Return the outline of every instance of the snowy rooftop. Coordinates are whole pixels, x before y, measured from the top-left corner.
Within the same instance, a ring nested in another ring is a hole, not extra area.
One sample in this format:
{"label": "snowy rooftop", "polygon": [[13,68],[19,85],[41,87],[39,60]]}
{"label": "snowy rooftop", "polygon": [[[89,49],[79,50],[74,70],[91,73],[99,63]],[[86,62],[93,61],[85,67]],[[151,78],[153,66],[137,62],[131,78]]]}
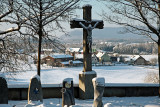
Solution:
{"label": "snowy rooftop", "polygon": [[104,52],[100,52],[96,55],[98,58],[103,56],[105,53]]}
{"label": "snowy rooftop", "polygon": [[77,54],[75,55],[76,59],[83,59],[83,54]]}
{"label": "snowy rooftop", "polygon": [[135,60],[141,56],[146,60],[149,61],[154,58],[158,59],[158,55],[123,55],[121,56],[125,56],[128,57],[124,59],[127,61],[128,61],[132,60],[130,59]]}
{"label": "snowy rooftop", "polygon": [[[83,64],[83,62],[79,61],[72,61],[74,65],[75,64]],[[69,61],[65,61],[67,62],[60,62],[63,64],[69,64]]]}
{"label": "snowy rooftop", "polygon": [[65,50],[72,52],[79,52],[80,50],[80,48],[68,48]]}
{"label": "snowy rooftop", "polygon": [[55,55],[50,55],[51,57],[56,58],[72,58],[73,56],[65,54],[53,54]]}
{"label": "snowy rooftop", "polygon": [[81,7],[92,7],[92,5],[88,4],[86,4]]}

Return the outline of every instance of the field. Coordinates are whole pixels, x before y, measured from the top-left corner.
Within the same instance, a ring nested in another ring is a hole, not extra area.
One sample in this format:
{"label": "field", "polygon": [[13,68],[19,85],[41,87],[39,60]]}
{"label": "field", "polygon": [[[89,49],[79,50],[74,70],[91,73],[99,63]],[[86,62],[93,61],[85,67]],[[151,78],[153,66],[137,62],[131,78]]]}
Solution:
{"label": "field", "polygon": [[[144,79],[147,74],[147,73],[152,72],[158,72],[158,71],[157,67],[149,67],[135,66],[121,65],[118,65],[114,66],[99,66],[93,67],[93,70],[96,71],[98,77],[104,77],[105,79],[105,83],[144,83]],[[62,83],[63,79],[68,78],[73,78],[74,83],[77,84],[79,83],[78,76],[80,71],[81,72],[83,69],[83,67],[79,67],[61,68],[42,67],[41,74],[41,83],[44,84],[58,84]],[[11,76],[7,74],[6,75],[8,83],[9,84],[29,84],[30,80],[31,77],[35,75],[36,75],[36,68],[34,67],[33,66],[34,70],[30,71],[20,72],[15,74]]]}

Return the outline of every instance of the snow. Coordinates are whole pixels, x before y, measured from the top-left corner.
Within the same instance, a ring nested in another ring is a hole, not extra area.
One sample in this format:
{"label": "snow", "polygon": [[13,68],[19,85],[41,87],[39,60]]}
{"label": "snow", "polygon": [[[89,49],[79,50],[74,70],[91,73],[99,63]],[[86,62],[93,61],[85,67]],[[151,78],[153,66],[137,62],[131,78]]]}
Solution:
{"label": "snow", "polygon": [[73,61],[73,64],[83,64],[83,62],[79,61]]}
{"label": "snow", "polygon": [[78,74],[87,74],[85,75],[90,74],[96,74],[96,72],[92,70],[93,71],[89,71],[85,72],[82,71]]}
{"label": "snow", "polygon": [[105,53],[103,52],[99,52],[96,56],[99,58],[103,56]]}
{"label": "snow", "polygon": [[79,52],[80,50],[80,48],[68,48],[65,50],[72,52]]}
{"label": "snow", "polygon": [[[104,107],[142,107],[144,106],[149,107],[147,106],[152,105],[159,107],[160,103],[160,100],[158,96],[153,96],[155,97],[104,97],[103,96],[102,101],[104,105]],[[49,99],[43,99],[43,106],[41,107],[57,107],[57,106],[61,107],[62,101],[62,99],[60,98],[53,98]],[[75,106],[72,107],[92,107],[93,103],[93,99],[91,99],[85,100],[75,99]],[[9,104],[10,105],[16,105],[16,107],[23,107],[27,104],[27,100],[15,101],[11,101],[10,99]],[[39,107],[41,106],[37,106],[35,107]],[[3,107],[5,107],[4,105]],[[149,106],[151,107],[153,106]]]}
{"label": "snow", "polygon": [[[73,64],[83,64],[83,62],[79,61],[73,61],[72,60]],[[69,61],[64,61],[66,62],[60,62],[63,64],[69,64]]]}
{"label": "snow", "polygon": [[42,102],[38,101],[30,101],[29,104],[25,105],[25,107],[45,107]]}
{"label": "snow", "polygon": [[92,82],[96,82],[96,85],[101,86],[105,86],[105,79],[102,77],[97,77],[99,78],[94,78],[93,77]]}
{"label": "snow", "polygon": [[7,104],[0,104],[0,107],[13,107]]}
{"label": "snow", "polygon": [[92,5],[88,4],[86,4],[82,6],[83,8],[86,7],[92,7]]}
{"label": "snow", "polygon": [[[144,79],[148,72],[157,72],[158,74],[158,67],[154,67],[154,68],[147,66],[141,67],[143,66],[136,66],[120,65],[117,65],[113,66],[93,66],[92,69],[97,72],[97,77],[104,77],[106,83],[144,83]],[[73,78],[73,82],[76,84],[80,83],[79,82],[79,72],[83,71],[83,67],[71,67],[67,68],[61,67],[40,67],[42,68],[41,73],[41,83],[44,84],[59,84],[66,78]],[[10,77],[11,76],[7,73],[5,74],[9,88],[12,84],[21,84],[24,86],[26,85],[24,84],[29,84],[30,80],[31,77],[37,74],[36,67],[35,65],[35,70],[23,72],[20,72],[13,75],[14,79]]]}
{"label": "snow", "polygon": [[52,52],[54,50],[52,49],[42,49],[42,51],[48,51]]}
{"label": "snow", "polygon": [[145,60],[149,61],[154,58],[158,59],[158,55],[121,55],[125,57],[125,56],[128,57],[124,59],[127,61],[130,61],[131,59],[135,59],[134,60],[138,58],[140,56],[142,56]]}
{"label": "snow", "polygon": [[50,55],[51,57],[56,58],[72,58],[73,56],[65,54],[53,54],[55,55]]}
{"label": "snow", "polygon": [[[142,67],[143,66],[138,66],[120,65],[117,65],[113,66],[93,66],[92,69],[97,72],[97,77],[104,77],[105,79],[105,86],[109,87],[124,86],[130,87],[133,86],[154,86],[158,87],[160,85],[156,84],[148,84],[144,83],[144,79],[147,73],[150,72],[158,72],[158,67],[154,67],[154,68],[146,66]],[[42,87],[62,87],[62,81],[66,78],[73,78],[74,86],[78,86],[79,78],[79,72],[81,72],[82,74],[83,67],[74,67],[70,68],[56,67],[43,67],[42,65],[41,76]],[[155,106],[159,106],[160,104],[160,100],[158,96],[153,96],[155,97],[103,97],[103,104],[107,107],[116,107],[114,106],[123,107],[121,106],[130,107],[138,107],[142,106],[146,107],[154,105]],[[8,87],[10,88],[15,87],[19,88],[20,87],[27,87],[29,86],[30,78],[35,75],[37,74],[36,67],[36,65],[32,71],[20,72],[13,75],[14,79],[9,76],[7,72],[5,75],[8,83]],[[57,107],[57,106],[61,107],[61,105],[62,99],[54,98],[50,98],[52,99],[43,99],[43,104],[38,105],[40,106],[34,106],[37,107]],[[85,100],[75,99],[75,104],[77,104],[73,107],[91,107],[93,103],[93,99]],[[27,106],[27,100],[15,101],[9,100],[9,105],[14,106],[12,105],[16,105],[16,107],[25,107],[26,104]],[[0,107],[6,107],[1,105],[0,105]]]}
{"label": "snow", "polygon": [[66,81],[66,82],[71,84],[71,83],[73,80],[73,78],[67,78],[62,81]]}
{"label": "snow", "polygon": [[82,19],[72,18],[71,21],[86,21]]}
{"label": "snow", "polygon": [[75,54],[76,59],[83,59],[83,54]]}
{"label": "snow", "polygon": [[36,75],[31,78],[36,78],[39,82],[40,80],[40,76],[38,75]]}

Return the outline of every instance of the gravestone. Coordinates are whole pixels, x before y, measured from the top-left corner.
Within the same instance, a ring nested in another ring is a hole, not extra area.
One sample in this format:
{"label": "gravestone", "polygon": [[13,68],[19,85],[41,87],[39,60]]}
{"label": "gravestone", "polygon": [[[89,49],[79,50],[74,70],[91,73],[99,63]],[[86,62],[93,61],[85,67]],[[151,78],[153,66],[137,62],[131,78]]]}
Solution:
{"label": "gravestone", "polygon": [[94,91],[92,81],[93,78],[96,77],[96,72],[92,70],[92,30],[96,28],[101,29],[103,29],[103,21],[101,20],[92,20],[91,16],[91,12],[92,6],[90,5],[86,5],[84,6],[83,7],[83,19],[72,19],[70,23],[72,29],[73,28],[83,28],[83,71],[79,73],[79,98],[82,99],[92,99],[94,96]]}
{"label": "gravestone", "polygon": [[0,104],[8,104],[8,89],[7,82],[4,75],[2,73],[0,76]]}
{"label": "gravestone", "polygon": [[74,92],[73,82],[73,78],[67,78],[63,80],[62,95],[62,107],[66,107],[64,106],[68,107],[72,105],[75,105]]}
{"label": "gravestone", "polygon": [[103,104],[102,99],[104,91],[105,85],[105,79],[103,78],[93,78],[92,80],[94,88],[94,98],[93,107],[103,107]]}
{"label": "gravestone", "polygon": [[28,91],[28,104],[30,104],[34,102],[41,102],[42,104],[43,100],[43,96],[41,84],[40,77],[37,75],[35,75],[35,76],[31,78]]}

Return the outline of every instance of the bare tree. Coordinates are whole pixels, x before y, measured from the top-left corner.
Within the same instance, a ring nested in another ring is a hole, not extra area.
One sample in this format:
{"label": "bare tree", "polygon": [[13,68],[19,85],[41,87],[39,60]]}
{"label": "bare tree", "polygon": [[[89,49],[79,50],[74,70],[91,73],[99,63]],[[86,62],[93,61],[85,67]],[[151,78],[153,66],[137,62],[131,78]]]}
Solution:
{"label": "bare tree", "polygon": [[[160,1],[158,0],[98,0],[100,1],[107,2],[106,5],[112,14],[109,14],[104,11],[103,14],[104,19],[109,22],[124,26],[125,30],[126,28],[125,32],[130,32],[135,34],[144,35],[148,37],[152,40],[157,43],[158,47],[158,53],[159,71],[159,79],[160,77],[160,3],[159,5]],[[159,86],[159,97],[160,95],[160,84]],[[160,83],[160,78],[159,80],[159,85]],[[158,23],[158,27],[157,25]]]}
{"label": "bare tree", "polygon": [[[60,22],[65,21],[69,18],[69,15],[74,8],[76,7],[76,2],[77,4],[79,0],[17,0],[17,10],[15,7],[16,12],[17,12],[20,19],[24,22],[23,25],[20,27],[25,28],[26,32],[20,31],[21,34],[24,35],[32,36],[33,38],[37,38],[39,42],[38,55],[38,61],[37,70],[37,74],[40,75],[40,70],[41,52],[41,44],[46,40],[52,41],[53,46],[56,48],[62,49],[64,48],[58,40],[57,42],[56,35],[52,32],[58,29],[63,32],[64,32],[64,30],[60,23]],[[23,20],[25,19],[26,20],[25,23]],[[43,41],[42,39],[43,37]]]}
{"label": "bare tree", "polygon": [[150,61],[151,65],[156,66],[158,61],[158,59],[157,58],[154,58],[150,59]]}
{"label": "bare tree", "polygon": [[[14,11],[14,4],[13,0],[0,0],[0,23],[3,24],[1,23],[6,24],[8,24],[13,27],[10,27],[7,29],[0,30],[0,35],[6,34],[14,31],[18,31],[20,28],[21,23],[17,20],[18,15],[17,17],[16,14],[15,15],[13,9]],[[14,13],[14,17],[13,19],[13,15]]]}
{"label": "bare tree", "polygon": [[14,6],[15,4],[13,0],[0,0],[0,33],[0,70],[1,72],[10,71],[15,71],[19,69],[20,64],[22,64],[22,62],[20,61],[22,57],[21,57],[19,52],[15,49],[15,47],[19,47],[21,46],[20,42],[19,45],[16,40],[16,32],[20,30],[22,22],[18,20],[18,16],[19,17],[14,10]]}

